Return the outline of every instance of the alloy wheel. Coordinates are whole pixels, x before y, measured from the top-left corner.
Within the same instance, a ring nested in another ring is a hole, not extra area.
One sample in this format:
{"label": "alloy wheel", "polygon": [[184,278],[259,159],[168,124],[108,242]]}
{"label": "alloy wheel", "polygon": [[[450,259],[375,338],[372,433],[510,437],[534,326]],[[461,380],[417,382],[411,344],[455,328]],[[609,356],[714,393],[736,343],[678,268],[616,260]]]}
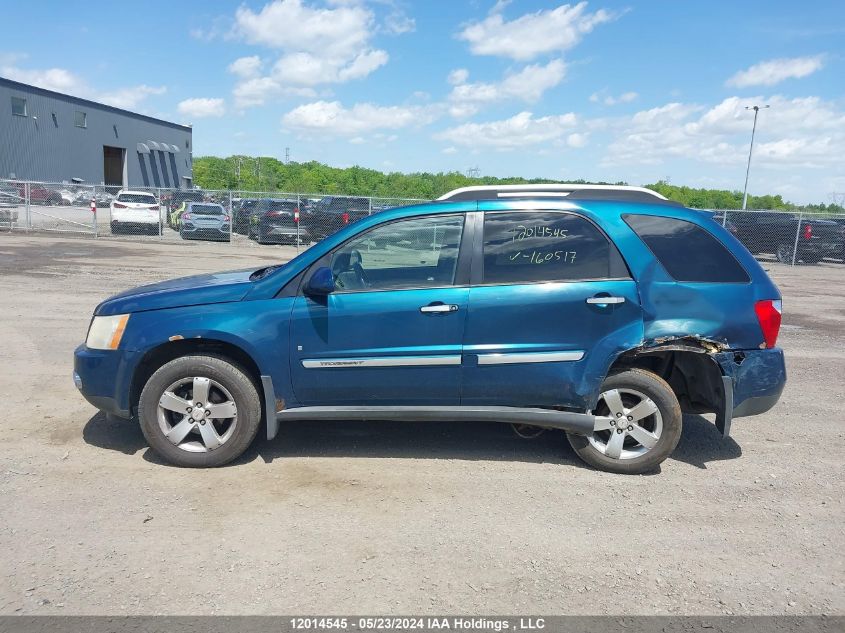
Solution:
{"label": "alloy wheel", "polygon": [[609,458],[624,460],[640,457],[650,451],[659,442],[663,429],[663,420],[657,405],[646,395],[634,389],[619,388],[606,391],[601,394],[596,408],[593,412],[596,418],[593,434],[588,439],[589,443],[597,450]]}
{"label": "alloy wheel", "polygon": [[237,406],[230,392],[218,382],[206,377],[199,376],[181,378],[165,389],[159,400],[157,415],[159,426],[166,439],[179,448],[191,452],[207,452],[217,449],[232,437],[237,424]]}

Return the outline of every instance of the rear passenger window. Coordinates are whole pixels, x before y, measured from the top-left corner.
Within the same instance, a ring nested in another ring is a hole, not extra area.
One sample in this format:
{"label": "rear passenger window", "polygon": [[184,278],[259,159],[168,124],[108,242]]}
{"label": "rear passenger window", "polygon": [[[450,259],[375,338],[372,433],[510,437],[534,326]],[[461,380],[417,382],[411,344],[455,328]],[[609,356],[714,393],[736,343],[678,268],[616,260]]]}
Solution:
{"label": "rear passenger window", "polygon": [[556,212],[486,212],[484,221],[483,284],[522,283],[600,279],[628,277],[627,269],[618,252],[599,229],[586,219],[569,213]]}
{"label": "rear passenger window", "polygon": [[748,283],[750,279],[746,271],[726,247],[714,236],[703,228],[693,223],[673,218],[638,215],[625,215],[624,220],[645,243],[670,276],[677,281],[690,282],[735,283]]}

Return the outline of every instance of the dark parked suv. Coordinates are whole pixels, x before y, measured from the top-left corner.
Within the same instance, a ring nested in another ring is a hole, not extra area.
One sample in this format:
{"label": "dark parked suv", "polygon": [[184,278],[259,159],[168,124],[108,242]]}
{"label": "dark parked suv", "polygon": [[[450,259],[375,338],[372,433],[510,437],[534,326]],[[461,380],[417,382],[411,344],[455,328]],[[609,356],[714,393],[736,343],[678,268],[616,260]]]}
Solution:
{"label": "dark parked suv", "polygon": [[309,244],[312,238],[308,228],[301,222],[299,206],[297,199],[280,199],[264,198],[257,201],[250,210],[248,232],[248,237],[255,240],[260,244]]}
{"label": "dark parked suv", "polygon": [[169,461],[183,466],[206,467],[226,464],[246,451],[261,427],[272,440],[282,422],[305,420],[491,421],[564,430],[576,454],[593,467],[619,473],[640,473],[654,469],[677,447],[685,413],[714,413],[716,428],[727,437],[734,419],[766,412],[778,401],[786,379],[783,351],[775,346],[781,321],[781,294],[754,257],[707,213],[684,208],[647,189],[577,185],[534,185],[457,190],[438,202],[386,210],[348,226],[282,265],[178,279],[129,290],[97,306],[85,343],[76,349],[74,382],[92,405],[118,416],[137,419],[150,445]]}
{"label": "dark parked suv", "polygon": [[794,252],[797,260],[809,264],[816,264],[826,257],[838,257],[837,246],[839,239],[837,223],[831,221],[802,217],[799,223],[799,217],[791,213],[755,211],[727,212],[727,218],[736,229],[735,234],[752,254],[773,253],[781,263],[792,263]]}
{"label": "dark parked suv", "polygon": [[363,197],[333,196],[326,196],[310,205],[307,211],[307,223],[311,233],[316,240],[322,239],[355,222],[371,214],[370,199]]}

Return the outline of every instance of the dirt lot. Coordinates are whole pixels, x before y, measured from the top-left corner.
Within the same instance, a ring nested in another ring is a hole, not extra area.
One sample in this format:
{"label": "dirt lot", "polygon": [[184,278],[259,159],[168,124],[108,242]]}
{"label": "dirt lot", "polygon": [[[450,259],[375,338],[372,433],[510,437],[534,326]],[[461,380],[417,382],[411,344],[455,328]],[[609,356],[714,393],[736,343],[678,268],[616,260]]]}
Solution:
{"label": "dirt lot", "polygon": [[89,614],[401,613],[750,614],[845,613],[845,378],[845,266],[768,267],[783,291],[786,316],[780,342],[787,352],[790,381],[780,404],[767,415],[735,421],[732,439],[722,441],[710,421],[687,415],[682,443],[658,475],[629,477],[599,473],[581,465],[559,432],[524,441],[497,424],[302,423],[285,428],[274,442],[263,441],[233,466],[205,472],[165,466],[148,450],[135,424],[107,420],[83,400],[71,383],[72,350],[84,337],[92,309],[102,298],[127,287],[194,272],[244,267],[278,259],[284,249],[239,249],[213,244],[151,245],[63,238],[0,235],[0,388],[4,410],[0,476],[0,613]]}

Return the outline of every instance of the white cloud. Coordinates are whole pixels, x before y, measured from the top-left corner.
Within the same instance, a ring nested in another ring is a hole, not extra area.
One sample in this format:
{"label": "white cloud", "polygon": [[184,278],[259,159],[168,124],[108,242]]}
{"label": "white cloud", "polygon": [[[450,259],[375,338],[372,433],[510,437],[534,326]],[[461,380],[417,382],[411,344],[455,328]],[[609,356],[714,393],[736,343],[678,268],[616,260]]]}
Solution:
{"label": "white cloud", "polygon": [[257,14],[244,5],[236,9],[234,33],[250,43],[285,50],[300,50],[348,58],[354,56],[365,46],[370,37],[374,18],[372,12],[361,6],[354,5],[315,9],[305,5],[301,0],[274,0],[266,4]]}
{"label": "white cloud", "polygon": [[[330,7],[313,7],[300,0],[272,0],[256,12],[244,5],[236,9],[231,36],[252,44],[279,50],[279,56],[266,75],[260,75],[261,61],[257,56],[239,58],[228,69],[242,79],[233,90],[236,106],[242,108],[264,104],[270,99],[293,95],[316,96],[315,86],[347,82],[364,78],[389,61],[389,55],[386,51],[372,47],[370,41],[376,30],[374,13],[361,3],[335,0]],[[395,34],[414,29],[413,21],[397,13],[389,20],[386,29]]]}
{"label": "white cloud", "polygon": [[460,68],[454,70],[449,73],[447,80],[450,85],[458,85],[465,84],[469,76],[469,71],[464,68]]}
{"label": "white cloud", "polygon": [[756,64],[743,71],[739,71],[726,81],[726,85],[742,88],[752,86],[771,86],[790,78],[802,78],[812,74],[822,68],[824,63],[822,55],[803,57],[773,59]]}
{"label": "white cloud", "polygon": [[618,15],[603,9],[591,13],[586,12],[587,2],[581,2],[575,5],[564,4],[555,8],[526,14],[511,21],[506,21],[500,12],[503,7],[499,2],[491,14],[482,21],[469,24],[458,34],[458,38],[469,43],[471,51],[477,55],[495,55],[522,61],[530,60],[541,55],[568,50],[577,45],[585,35],[591,32],[597,25],[614,20]]}
{"label": "white cloud", "polygon": [[637,99],[639,96],[638,92],[629,91],[616,96],[608,94],[603,90],[590,95],[589,100],[592,102],[596,103],[600,102],[607,106],[611,106],[622,103],[629,103]]}
{"label": "white cloud", "polygon": [[450,146],[445,148],[442,151],[443,154],[449,155],[456,154],[459,150],[453,146]]}
{"label": "white cloud", "polygon": [[563,79],[566,73],[566,65],[562,60],[556,59],[545,65],[528,65],[518,72],[507,75],[500,83],[453,83],[459,80],[467,81],[469,73],[453,70],[448,80],[455,85],[449,97],[452,106],[449,111],[456,117],[468,116],[477,112],[481,105],[495,103],[511,99],[517,99],[530,103],[538,101],[546,91],[558,85]]}
{"label": "white cloud", "polygon": [[[318,101],[299,106],[283,116],[282,122],[285,127],[304,133],[314,133],[319,135],[357,137],[378,130],[388,129],[392,130],[430,123],[436,115],[432,108],[416,106],[380,106],[368,103],[359,103],[347,109],[338,101]],[[391,136],[384,139],[390,141]]]}
{"label": "white cloud", "polygon": [[225,113],[225,101],[221,98],[191,98],[180,102],[177,107],[180,114],[196,118],[215,117],[222,117]]}
{"label": "white cloud", "polygon": [[575,148],[580,148],[586,146],[588,142],[589,136],[583,133],[573,133],[568,135],[566,141],[568,146]]}
{"label": "white cloud", "polygon": [[167,90],[165,86],[154,87],[141,84],[141,85],[125,88],[110,92],[100,94],[98,100],[115,107],[126,109],[133,109],[139,106],[148,96],[165,94]]}
{"label": "white cloud", "polygon": [[574,147],[587,140],[572,134],[577,122],[576,114],[572,113],[535,118],[531,112],[525,111],[507,119],[482,123],[466,123],[446,130],[435,135],[436,139],[443,140],[453,144],[472,148],[487,147],[503,150],[509,150],[534,145],[549,143],[563,144],[567,143]]}
{"label": "white cloud", "polygon": [[242,57],[237,59],[228,66],[228,71],[244,79],[250,79],[259,75],[263,63],[258,55]]}
{"label": "white cloud", "polygon": [[24,69],[14,66],[5,66],[0,69],[0,74],[12,80],[40,87],[48,90],[82,96],[89,90],[81,78],[67,70],[61,68],[39,69]]}
{"label": "white cloud", "polygon": [[274,99],[294,96],[308,98],[317,97],[316,91],[311,88],[286,85],[281,81],[273,77],[257,77],[239,82],[233,90],[235,105],[238,109],[263,105],[269,101]]}
{"label": "white cloud", "polygon": [[817,97],[787,99],[781,96],[766,98],[759,96],[748,99],[732,96],[709,108],[693,104],[672,103],[636,113],[625,122],[620,134],[609,146],[603,165],[634,164],[659,164],[671,160],[684,159],[717,165],[741,165],[747,158],[752,116],[744,107],[752,103],[770,103],[772,108],[760,112],[753,160],[758,167],[777,168],[839,168],[845,148],[845,110]]}
{"label": "white cloud", "polygon": [[[81,77],[63,68],[37,69],[26,69],[11,65],[0,65],[0,75],[13,80],[50,90],[93,100],[124,109],[134,109],[140,106],[149,96],[164,94],[168,89],[164,86],[150,86],[143,84],[106,91],[100,91],[92,87]],[[20,55],[8,60],[21,59]]]}
{"label": "white cloud", "polygon": [[400,35],[415,31],[416,27],[415,20],[398,12],[393,12],[386,17],[385,22],[385,30],[392,35]]}

